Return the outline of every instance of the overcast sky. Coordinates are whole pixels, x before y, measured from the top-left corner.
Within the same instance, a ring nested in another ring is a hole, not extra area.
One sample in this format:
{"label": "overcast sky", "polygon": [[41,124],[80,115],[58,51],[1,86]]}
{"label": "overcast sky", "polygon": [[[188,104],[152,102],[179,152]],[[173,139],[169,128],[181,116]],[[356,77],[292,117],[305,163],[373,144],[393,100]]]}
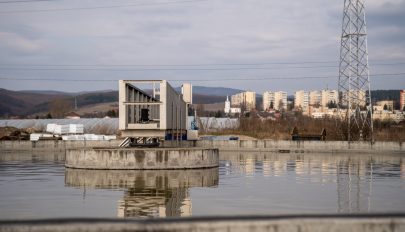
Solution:
{"label": "overcast sky", "polygon": [[[282,90],[292,92],[301,89],[309,90],[327,88],[337,88],[338,62],[343,6],[343,0],[189,0],[62,0],[10,3],[0,0],[0,79],[0,87],[15,90],[31,89],[42,90],[58,90],[71,92],[110,89],[117,89],[118,82],[112,81],[77,82],[45,81],[22,81],[18,79],[105,80],[132,79],[152,79],[185,80],[196,85],[229,87],[255,91],[261,93],[266,90]],[[369,54],[372,74],[405,73],[405,0],[366,0]],[[405,75],[391,76],[371,76],[373,89],[405,89]],[[306,79],[289,79],[290,77],[315,77],[332,77],[330,78]],[[171,81],[172,86],[178,86],[182,81]],[[240,81],[227,79],[241,79],[247,80]],[[96,9],[82,8],[105,7]],[[72,9],[59,11],[54,9]]]}

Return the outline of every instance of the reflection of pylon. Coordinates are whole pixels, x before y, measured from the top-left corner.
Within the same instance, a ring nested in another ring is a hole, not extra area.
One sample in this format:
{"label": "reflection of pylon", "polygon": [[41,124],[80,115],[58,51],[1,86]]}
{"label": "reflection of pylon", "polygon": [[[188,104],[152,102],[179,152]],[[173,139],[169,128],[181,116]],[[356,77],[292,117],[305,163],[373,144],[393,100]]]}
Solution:
{"label": "reflection of pylon", "polygon": [[341,118],[341,123],[340,127],[342,134],[347,141],[360,140],[372,140],[373,136],[372,111],[370,89],[369,69],[368,64],[367,37],[364,0],[344,0],[344,6],[342,32],[341,42],[340,59],[339,81],[338,85],[339,89],[339,114]]}

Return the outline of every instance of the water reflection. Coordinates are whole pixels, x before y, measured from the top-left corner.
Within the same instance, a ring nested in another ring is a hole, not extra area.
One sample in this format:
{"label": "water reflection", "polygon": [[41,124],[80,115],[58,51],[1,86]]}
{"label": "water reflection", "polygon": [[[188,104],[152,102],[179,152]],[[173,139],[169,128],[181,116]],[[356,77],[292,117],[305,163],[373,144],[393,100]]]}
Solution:
{"label": "water reflection", "polygon": [[84,189],[88,188],[109,189],[125,189],[123,198],[117,202],[117,217],[155,217],[188,216],[192,216],[192,203],[189,193],[189,189],[195,187],[217,187],[219,177],[218,168],[209,169],[187,170],[149,170],[139,171],[107,170],[91,170],[71,169],[67,168],[65,171],[65,184],[70,187],[76,187]]}
{"label": "water reflection", "polygon": [[63,159],[59,154],[0,154],[0,218],[7,219],[28,218],[103,217],[127,217],[192,216],[279,214],[324,213],[405,212],[405,163],[403,154],[320,154],[298,153],[283,154],[277,153],[249,153],[221,152],[219,169],[198,170],[148,171],[105,171],[65,169]]}
{"label": "water reflection", "polygon": [[[398,188],[405,189],[405,184],[401,180],[405,179],[405,164],[403,156],[393,154],[389,155],[345,154],[300,154],[254,153],[245,153],[223,152],[220,158],[222,160],[220,174],[226,176],[241,173],[248,177],[256,176],[260,176],[272,178],[283,178],[283,180],[289,177],[295,178],[295,183],[300,184],[304,184],[313,183],[318,185],[333,184],[336,186],[337,213],[372,212],[373,184],[376,180],[386,180],[391,181],[400,180]],[[313,198],[318,196],[322,198],[318,193],[314,192]]]}

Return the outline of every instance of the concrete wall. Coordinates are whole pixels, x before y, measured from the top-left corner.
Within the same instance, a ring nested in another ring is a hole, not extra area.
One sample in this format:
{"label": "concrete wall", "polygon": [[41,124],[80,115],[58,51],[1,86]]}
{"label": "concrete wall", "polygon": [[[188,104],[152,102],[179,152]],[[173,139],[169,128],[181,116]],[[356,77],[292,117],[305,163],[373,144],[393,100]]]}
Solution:
{"label": "concrete wall", "polygon": [[[350,143],[341,141],[287,141],[265,140],[249,140],[223,141],[202,140],[198,141],[163,141],[161,147],[192,147],[215,148],[226,151],[263,151],[286,152],[319,152],[329,153],[346,152],[365,152],[369,153],[394,152],[405,153],[405,145],[401,142],[375,142],[373,145],[368,142],[354,142]],[[122,140],[115,140],[111,141],[39,141],[35,142],[27,141],[0,141],[0,151],[18,151],[39,152],[43,151],[56,152],[63,152],[67,149],[71,148],[90,147],[117,147]]]}
{"label": "concrete wall", "polygon": [[233,217],[188,218],[164,219],[131,220],[107,219],[66,219],[44,220],[0,222],[0,232],[5,231],[26,232],[69,231],[85,232],[100,231],[107,231],[111,232],[120,231],[185,231],[214,232],[231,231],[242,232],[251,231],[260,232],[264,231],[269,232],[307,232],[320,231],[339,232],[343,231],[352,232],[396,232],[405,231],[405,219],[404,215],[382,215],[378,216],[368,215],[341,215],[293,216],[283,216]]}
{"label": "concrete wall", "polygon": [[65,166],[70,168],[91,169],[117,169],[121,170],[168,169],[185,169],[202,168],[219,167],[219,154],[218,149],[183,148],[119,148],[115,149],[107,148],[83,148],[81,149],[69,149],[66,151]]}
{"label": "concrete wall", "polygon": [[368,142],[354,142],[350,143],[343,141],[299,141],[277,140],[201,140],[199,141],[164,141],[162,146],[171,147],[179,146],[184,147],[196,146],[199,147],[211,147],[226,151],[241,151],[245,150],[250,151],[265,151],[288,152],[323,152],[327,153],[344,152],[405,152],[405,145],[401,142],[376,142],[372,144]]}
{"label": "concrete wall", "polygon": [[47,141],[45,140],[43,141],[0,141],[0,151],[10,151],[39,152],[62,152],[64,153],[66,149],[72,148],[87,147],[116,147],[120,144],[121,140],[101,141],[70,141],[54,140],[56,141],[51,140]]}

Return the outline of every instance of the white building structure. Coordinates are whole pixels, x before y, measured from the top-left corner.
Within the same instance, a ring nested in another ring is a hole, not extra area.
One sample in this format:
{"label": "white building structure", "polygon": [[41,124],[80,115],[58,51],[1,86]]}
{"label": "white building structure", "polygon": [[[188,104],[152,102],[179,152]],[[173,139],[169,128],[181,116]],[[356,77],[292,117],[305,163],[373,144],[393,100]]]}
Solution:
{"label": "white building structure", "polygon": [[[346,107],[347,107],[347,102],[352,102],[348,100],[350,99],[358,99],[357,104],[362,107],[362,106],[366,106],[366,91],[362,90],[352,90],[345,92],[342,96],[342,105]],[[355,107],[353,104],[351,107]]]}
{"label": "white building structure", "polygon": [[273,109],[278,110],[287,109],[287,92],[279,91],[277,92],[267,91],[263,93],[263,108],[264,110]]}
{"label": "white building structure", "polygon": [[231,101],[230,103],[229,98],[227,95],[227,98],[225,102],[225,105],[224,110],[225,114],[234,114],[241,113],[241,108],[233,107],[231,107]]}
{"label": "white building structure", "polygon": [[324,109],[327,109],[328,105],[330,102],[335,103],[337,104],[339,99],[339,95],[337,90],[333,90],[325,89],[327,90],[322,90],[322,97],[321,104]]}
{"label": "white building structure", "polygon": [[405,111],[405,90],[400,90],[400,111]]}
{"label": "white building structure", "polygon": [[270,109],[274,109],[275,97],[275,96],[274,92],[268,91],[267,91],[263,93],[263,110],[265,111]]}
{"label": "white building structure", "polygon": [[314,90],[316,91],[310,91],[309,94],[309,105],[315,106],[316,105],[321,105],[322,99],[322,95],[321,91]]}
{"label": "white building structure", "polygon": [[295,92],[295,101],[294,105],[296,109],[297,108],[301,109],[304,114],[308,114],[309,112],[309,95],[307,91],[301,90]]}
{"label": "white building structure", "polygon": [[287,92],[281,91],[277,91],[279,92],[275,92],[274,98],[275,102],[275,109],[280,110],[286,110],[287,108]]}
{"label": "white building structure", "polygon": [[[182,91],[185,95],[177,93],[173,87],[165,80],[119,80],[119,129],[123,137],[131,137],[135,138],[140,137],[144,138],[149,137],[163,139],[163,138],[174,139],[181,139],[186,134],[188,109],[187,105],[192,102],[192,87],[189,83],[182,86]],[[149,84],[153,86],[153,92],[151,96],[147,93],[135,85]]]}
{"label": "white building structure", "polygon": [[227,95],[227,100],[226,98],[224,110],[225,114],[229,114],[231,111],[231,104],[229,100],[229,98]]}
{"label": "white building structure", "polygon": [[256,108],[256,94],[255,92],[247,91],[245,92],[239,93],[231,96],[231,102],[232,106],[236,107],[240,107],[245,109],[246,111],[250,111]]}

